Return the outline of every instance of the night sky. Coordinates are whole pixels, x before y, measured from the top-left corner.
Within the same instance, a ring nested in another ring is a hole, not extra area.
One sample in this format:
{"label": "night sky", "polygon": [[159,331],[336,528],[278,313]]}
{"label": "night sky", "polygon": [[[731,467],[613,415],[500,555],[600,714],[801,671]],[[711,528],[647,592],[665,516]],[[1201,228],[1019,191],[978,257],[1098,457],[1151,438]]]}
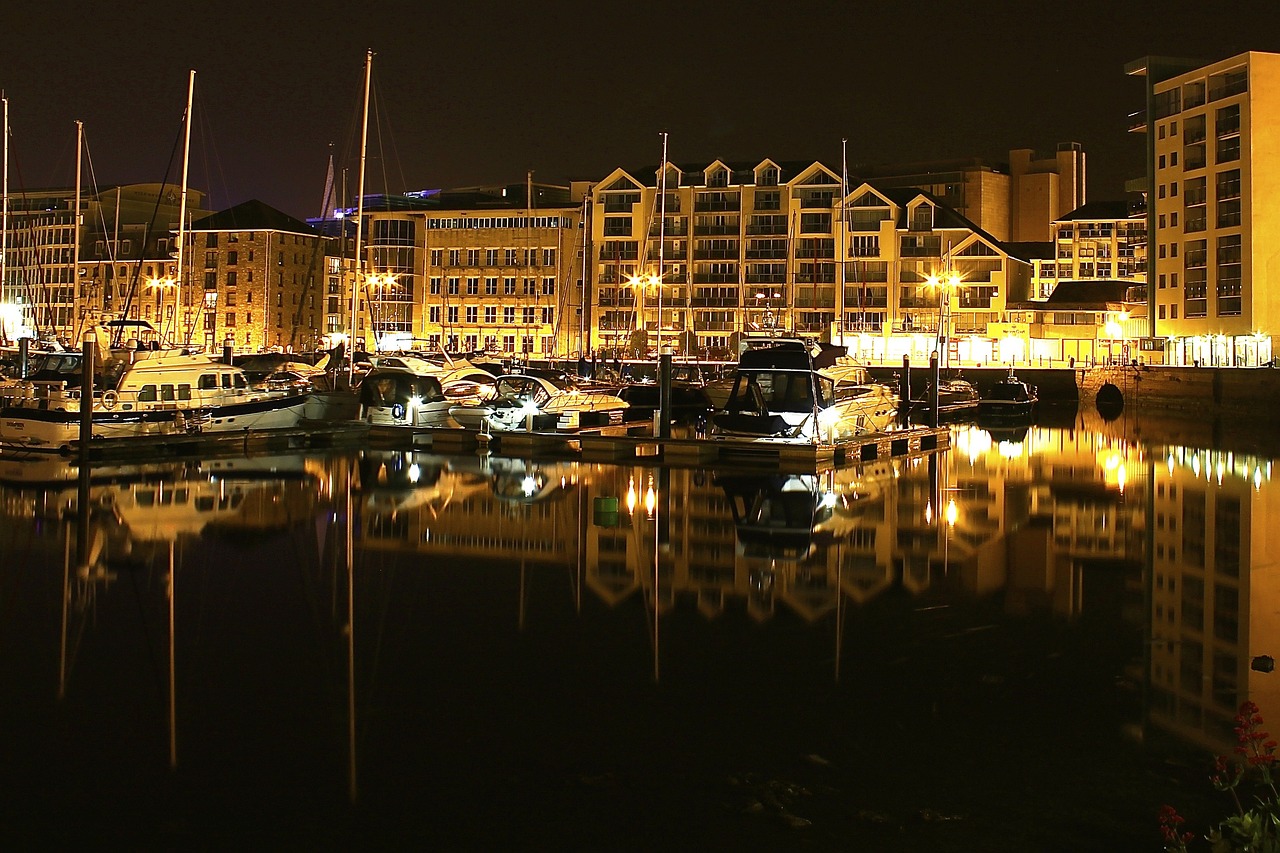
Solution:
{"label": "night sky", "polygon": [[1142,82],[1122,75],[1125,62],[1151,53],[1217,60],[1247,50],[1280,51],[1280,3],[1256,2],[903,2],[899,0],[680,2],[400,2],[289,2],[226,0],[208,4],[39,2],[5,5],[0,83],[11,103],[10,192],[74,183],[75,120],[82,119],[98,185],[179,179],[177,148],[189,68],[198,71],[190,184],[208,190],[215,209],[256,197],[297,217],[319,215],[330,145],[355,194],[364,54],[373,48],[376,115],[371,120],[367,190],[373,192],[523,181],[527,169],[543,182],[601,178],[614,168],[657,164],[661,130],[669,131],[672,161],[820,159],[839,167],[842,136],[848,139],[849,164],[978,157],[1004,160],[1012,147],[1051,151],[1058,141],[1079,141],[1087,151],[1090,199],[1119,198],[1124,180],[1142,172],[1141,137],[1126,133],[1126,115],[1142,106]]}

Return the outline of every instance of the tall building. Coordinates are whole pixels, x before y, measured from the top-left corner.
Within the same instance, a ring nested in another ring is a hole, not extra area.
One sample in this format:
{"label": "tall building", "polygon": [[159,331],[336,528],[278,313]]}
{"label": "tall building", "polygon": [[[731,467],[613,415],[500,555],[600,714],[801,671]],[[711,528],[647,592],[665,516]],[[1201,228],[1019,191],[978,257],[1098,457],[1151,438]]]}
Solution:
{"label": "tall building", "polygon": [[[869,183],[844,185],[838,172],[817,161],[790,163],[766,159],[750,163],[667,164],[665,201],[659,187],[659,168],[615,171],[595,185],[592,198],[593,346],[638,353],[657,348],[731,356],[739,336],[787,331],[845,343],[862,356],[873,358],[925,357],[935,348],[937,332],[945,320],[955,359],[988,361],[1016,343],[991,340],[987,327],[998,320],[1007,299],[1022,300],[1029,294],[1031,265],[1010,255],[1000,242],[925,191],[910,187],[885,189]],[[949,291],[945,285],[954,272],[961,285]]]}
{"label": "tall building", "polygon": [[[176,277],[174,233],[177,229],[180,205],[179,190],[165,184],[134,184],[81,192],[78,217],[74,187],[29,191],[11,196],[4,281],[0,289],[0,301],[6,305],[3,333],[9,339],[21,334],[56,338],[72,346],[87,327],[117,318],[160,323],[163,318],[162,296],[152,283]],[[202,216],[203,193],[191,189],[188,194],[188,215]]]}
{"label": "tall building", "polygon": [[1151,336],[1164,347],[1167,360],[1174,364],[1255,365],[1270,361],[1280,323],[1280,293],[1265,280],[1269,271],[1275,268],[1280,245],[1280,54],[1249,52],[1209,64],[1158,58],[1141,59],[1126,66],[1127,73],[1147,77],[1147,107],[1131,121],[1131,130],[1147,133],[1148,255],[1154,263],[1149,294]]}
{"label": "tall building", "polygon": [[1000,241],[1026,242],[1051,240],[1051,223],[1068,212],[1086,203],[1085,154],[1079,143],[1060,143],[1054,152],[1039,153],[1029,149],[1012,149],[1007,163],[990,162],[981,158],[851,167],[860,180],[865,180],[883,188],[912,187],[928,191],[940,201]]}
{"label": "tall building", "polygon": [[586,350],[581,259],[588,235],[582,227],[584,188],[530,183],[433,191],[366,199],[360,317],[356,334],[370,346],[376,338],[384,346],[415,346],[453,351],[486,350],[511,356],[545,358],[575,355]]}
{"label": "tall building", "polygon": [[310,226],[254,199],[195,221],[190,228],[190,275],[180,288],[182,308],[174,336],[176,340],[196,343],[212,351],[230,341],[236,350],[264,350],[277,347],[292,350],[314,349],[322,344],[319,332],[323,325],[326,306],[327,239]]}

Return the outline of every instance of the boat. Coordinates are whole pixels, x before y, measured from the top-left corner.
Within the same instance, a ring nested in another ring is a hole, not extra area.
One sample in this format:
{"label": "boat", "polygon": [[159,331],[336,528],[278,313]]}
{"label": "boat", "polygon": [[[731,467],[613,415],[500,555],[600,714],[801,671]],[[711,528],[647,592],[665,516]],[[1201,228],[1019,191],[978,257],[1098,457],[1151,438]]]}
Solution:
{"label": "boat", "polygon": [[494,374],[473,364],[467,359],[449,359],[444,365],[412,354],[378,355],[375,359],[376,368],[389,368],[409,371],[420,376],[431,376],[437,379],[445,396],[456,401],[468,401],[473,398],[488,399],[496,395]]}
{"label": "boat", "polygon": [[979,400],[977,408],[980,422],[991,421],[1029,421],[1034,411],[1038,398],[1036,388],[1017,378],[1011,368],[1009,373],[992,386]]}
{"label": "boat", "polygon": [[622,424],[628,403],[608,391],[586,391],[558,386],[546,377],[516,374],[498,376],[495,383],[496,396],[492,399],[454,405],[449,410],[450,417],[463,428],[485,431],[575,431],[583,428]]}
{"label": "boat", "polygon": [[815,366],[811,349],[800,339],[764,338],[744,341],[733,385],[725,406],[711,417],[712,435],[770,437],[807,442],[832,440],[886,430],[893,425],[895,407],[885,408],[882,396],[877,393],[837,394],[836,380]]}
{"label": "boat", "polygon": [[370,371],[360,383],[358,419],[374,426],[411,427],[454,427],[449,408],[455,405],[478,402],[478,398],[458,398],[447,396],[438,377],[398,367],[377,367]]}
{"label": "boat", "polygon": [[[977,409],[980,398],[978,391],[971,383],[960,377],[943,378],[939,380],[937,396],[938,414],[939,421],[949,421],[962,420],[973,415]],[[930,418],[934,403],[933,384],[931,380],[926,386],[922,395],[913,399],[910,412],[914,420],[926,420]]]}
{"label": "boat", "polygon": [[182,350],[113,350],[95,374],[93,388],[80,388],[80,354],[69,352],[45,355],[30,378],[6,383],[0,393],[0,445],[39,451],[64,451],[79,439],[82,404],[91,405],[91,433],[94,440],[285,429],[297,426],[310,393],[304,386],[278,390],[252,389],[242,369],[215,361],[206,355]]}

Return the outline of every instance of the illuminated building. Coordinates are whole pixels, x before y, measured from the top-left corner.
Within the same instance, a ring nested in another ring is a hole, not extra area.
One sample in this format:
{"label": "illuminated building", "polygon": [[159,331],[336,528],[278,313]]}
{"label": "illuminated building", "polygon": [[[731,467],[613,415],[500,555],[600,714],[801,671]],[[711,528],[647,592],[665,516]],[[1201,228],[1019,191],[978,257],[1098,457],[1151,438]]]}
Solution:
{"label": "illuminated building", "polygon": [[581,228],[584,186],[569,187],[530,183],[505,186],[479,187],[366,198],[363,246],[365,283],[357,335],[371,345],[376,337],[384,348],[445,348],[452,352],[481,350],[509,356],[562,357],[583,351],[581,262],[586,232]]}
{"label": "illuminated building", "polygon": [[1269,362],[1280,317],[1280,299],[1265,278],[1274,261],[1280,234],[1280,150],[1280,54],[1249,52],[1209,64],[1149,57],[1127,65],[1126,73],[1147,77],[1147,108],[1134,116],[1130,129],[1146,133],[1149,257],[1153,259],[1150,334],[1164,347],[1167,361],[1174,364],[1253,365]]}
{"label": "illuminated building", "polygon": [[327,302],[334,298],[326,286],[326,254],[328,241],[308,225],[254,199],[195,221],[190,228],[190,274],[183,280],[181,318],[175,333],[176,340],[193,342],[213,351],[229,340],[238,351],[260,351],[275,347],[292,350],[310,350],[322,344],[317,331],[321,327]]}
{"label": "illuminated building", "polygon": [[1050,153],[1039,153],[1029,149],[1012,149],[1006,163],[994,163],[978,158],[874,166],[856,165],[850,169],[859,178],[883,188],[918,188],[926,191],[1000,241],[1032,242],[1050,240],[1051,222],[1086,202],[1085,174],[1085,155],[1079,143],[1061,143]]}
{"label": "illuminated building", "polygon": [[[1031,265],[1012,256],[999,241],[923,190],[850,183],[843,199],[841,175],[821,163],[760,162],[669,165],[663,182],[658,172],[615,170],[592,189],[593,341],[597,347],[640,353],[657,348],[730,355],[738,335],[785,331],[842,340],[859,356],[896,360],[909,353],[924,358],[932,350],[943,314],[950,313],[952,361],[989,361],[998,356],[1000,343],[989,336],[987,326],[999,320],[1007,299],[1025,299],[1030,289]],[[666,201],[658,198],[660,182],[666,186]]]}
{"label": "illuminated building", "polygon": [[[110,187],[82,195],[78,228],[74,217],[75,189],[37,190],[11,195],[7,258],[0,302],[18,307],[22,327],[31,335],[56,337],[73,346],[85,328],[113,319],[145,320],[160,328],[164,318],[164,306],[147,282],[176,275],[174,238],[179,210],[178,190],[159,184],[138,184]],[[199,214],[204,194],[189,190],[189,209]],[[79,243],[79,276],[73,270],[77,239]],[[6,319],[5,333],[11,336],[15,330]]]}

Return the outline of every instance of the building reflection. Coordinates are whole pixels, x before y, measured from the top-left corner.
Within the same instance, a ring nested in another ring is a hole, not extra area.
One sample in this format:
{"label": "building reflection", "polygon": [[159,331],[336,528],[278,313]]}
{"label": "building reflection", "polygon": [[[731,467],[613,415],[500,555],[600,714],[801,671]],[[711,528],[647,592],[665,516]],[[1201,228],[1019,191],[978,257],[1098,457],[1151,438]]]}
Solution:
{"label": "building reflection", "polygon": [[[544,567],[575,567],[576,589],[610,609],[641,602],[655,620],[676,607],[693,607],[707,621],[736,611],[761,624],[785,614],[816,625],[893,592],[919,597],[961,596],[997,604],[1010,617],[1093,622],[1133,634],[1135,651],[1129,677],[1143,688],[1146,724],[1220,752],[1233,746],[1232,717],[1245,697],[1268,709],[1280,708],[1279,676],[1250,668],[1256,655],[1280,655],[1280,581],[1270,572],[1280,555],[1272,531],[1280,528],[1269,459],[1130,438],[1127,424],[1078,419],[1068,425],[1004,431],[957,426],[949,453],[870,464],[817,474],[687,469],[369,450],[352,459],[287,457],[99,467],[90,486],[91,564],[70,594],[74,608],[91,608],[93,589],[111,582],[113,565],[159,560],[175,541],[297,529],[314,519],[317,531],[345,528],[347,472],[353,468],[351,512],[355,575],[374,557],[406,557],[416,570],[475,563],[519,565],[522,574]],[[68,522],[78,512],[76,470],[62,459],[0,460],[0,545],[61,563]]]}

